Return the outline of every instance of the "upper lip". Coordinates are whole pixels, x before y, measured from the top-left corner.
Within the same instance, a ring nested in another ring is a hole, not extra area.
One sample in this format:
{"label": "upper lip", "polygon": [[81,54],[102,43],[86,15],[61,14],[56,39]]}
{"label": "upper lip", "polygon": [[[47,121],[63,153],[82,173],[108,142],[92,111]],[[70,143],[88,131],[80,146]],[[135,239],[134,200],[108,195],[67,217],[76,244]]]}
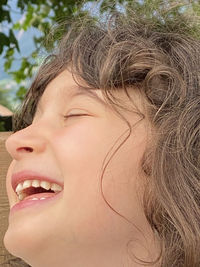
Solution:
{"label": "upper lip", "polygon": [[55,179],[48,176],[45,176],[38,173],[34,171],[30,170],[24,170],[13,174],[11,178],[11,184],[14,192],[18,184],[26,180],[33,180],[35,179],[43,181],[47,181],[51,183],[55,183],[59,185],[63,188],[63,184]]}

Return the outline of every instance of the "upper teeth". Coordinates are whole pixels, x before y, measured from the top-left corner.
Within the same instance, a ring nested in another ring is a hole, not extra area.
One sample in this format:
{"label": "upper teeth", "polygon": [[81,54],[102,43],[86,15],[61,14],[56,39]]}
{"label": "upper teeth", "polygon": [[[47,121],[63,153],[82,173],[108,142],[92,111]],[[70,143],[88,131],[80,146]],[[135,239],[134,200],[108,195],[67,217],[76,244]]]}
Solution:
{"label": "upper teeth", "polygon": [[24,189],[31,187],[41,187],[47,190],[51,189],[52,190],[55,192],[57,192],[62,191],[62,187],[57,184],[53,183],[50,183],[46,181],[34,180],[26,180],[23,182],[18,184],[15,190],[18,195],[20,195]]}

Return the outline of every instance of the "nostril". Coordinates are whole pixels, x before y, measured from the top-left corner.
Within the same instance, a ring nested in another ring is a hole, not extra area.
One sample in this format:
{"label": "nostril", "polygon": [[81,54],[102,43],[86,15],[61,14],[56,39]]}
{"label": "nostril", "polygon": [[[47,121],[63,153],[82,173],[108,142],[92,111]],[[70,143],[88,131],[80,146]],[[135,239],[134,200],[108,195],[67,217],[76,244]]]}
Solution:
{"label": "nostril", "polygon": [[33,152],[33,149],[29,147],[20,147],[22,148],[18,148],[17,151],[24,150],[29,152]]}
{"label": "nostril", "polygon": [[31,148],[27,147],[23,148],[27,151],[32,152],[34,150]]}

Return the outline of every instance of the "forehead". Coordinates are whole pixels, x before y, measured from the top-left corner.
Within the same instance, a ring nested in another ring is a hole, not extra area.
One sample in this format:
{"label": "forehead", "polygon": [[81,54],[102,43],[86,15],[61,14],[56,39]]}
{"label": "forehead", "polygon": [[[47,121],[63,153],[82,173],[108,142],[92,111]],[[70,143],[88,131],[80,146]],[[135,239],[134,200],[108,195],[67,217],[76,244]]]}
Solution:
{"label": "forehead", "polygon": [[[78,85],[75,81],[72,75],[68,70],[65,70],[61,73],[48,84],[41,98],[40,99],[35,112],[44,112],[48,107],[53,105],[57,108],[60,108],[73,100],[78,98],[82,100],[82,102],[84,98],[84,103],[93,103],[96,108],[99,107],[107,110],[108,109],[116,112],[115,108],[116,108],[123,113],[129,111],[130,113],[137,112],[141,113],[145,112],[145,103],[143,97],[137,88],[127,88],[128,96],[126,92],[122,88],[112,91],[112,95],[114,98],[111,97],[111,102],[107,100],[102,94],[102,90],[93,88],[87,88],[87,84],[83,82],[82,86]],[[112,107],[117,105],[117,107],[114,108]]]}
{"label": "forehead", "polygon": [[58,101],[61,105],[67,103],[65,102],[73,99],[77,97],[82,97],[90,99],[98,102],[103,105],[105,105],[106,104],[102,95],[102,93],[100,89],[90,89],[85,86],[85,84],[83,84],[83,86],[78,85],[75,81],[72,75],[69,71],[66,70],[61,73],[48,84],[44,92],[39,101],[37,106],[37,110],[42,110],[46,107],[45,106],[52,102]]}

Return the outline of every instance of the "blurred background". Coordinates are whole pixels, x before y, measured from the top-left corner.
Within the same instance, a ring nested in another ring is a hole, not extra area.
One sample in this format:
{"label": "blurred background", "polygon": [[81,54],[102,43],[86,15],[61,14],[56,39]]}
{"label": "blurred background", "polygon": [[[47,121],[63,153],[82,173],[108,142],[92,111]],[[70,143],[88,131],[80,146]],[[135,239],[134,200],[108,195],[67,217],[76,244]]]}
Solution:
{"label": "blurred background", "polygon": [[[52,25],[56,25],[63,21],[82,16],[89,15],[94,18],[99,17],[103,20],[106,16],[106,12],[126,12],[131,6],[136,12],[140,12],[142,16],[146,16],[163,24],[167,13],[168,19],[172,19],[176,16],[182,16],[185,14],[192,13],[194,18],[200,15],[200,0],[182,0],[178,1],[164,0],[104,0],[99,1],[63,0],[0,0],[0,131],[11,131],[12,127],[11,114],[8,115],[8,110],[14,112],[23,100],[26,92],[30,85],[32,80],[40,65],[49,52],[49,49],[53,47],[53,44],[45,44],[45,38],[50,31]],[[8,109],[5,113],[5,107]],[[195,28],[197,25],[193,29],[195,34]]]}

